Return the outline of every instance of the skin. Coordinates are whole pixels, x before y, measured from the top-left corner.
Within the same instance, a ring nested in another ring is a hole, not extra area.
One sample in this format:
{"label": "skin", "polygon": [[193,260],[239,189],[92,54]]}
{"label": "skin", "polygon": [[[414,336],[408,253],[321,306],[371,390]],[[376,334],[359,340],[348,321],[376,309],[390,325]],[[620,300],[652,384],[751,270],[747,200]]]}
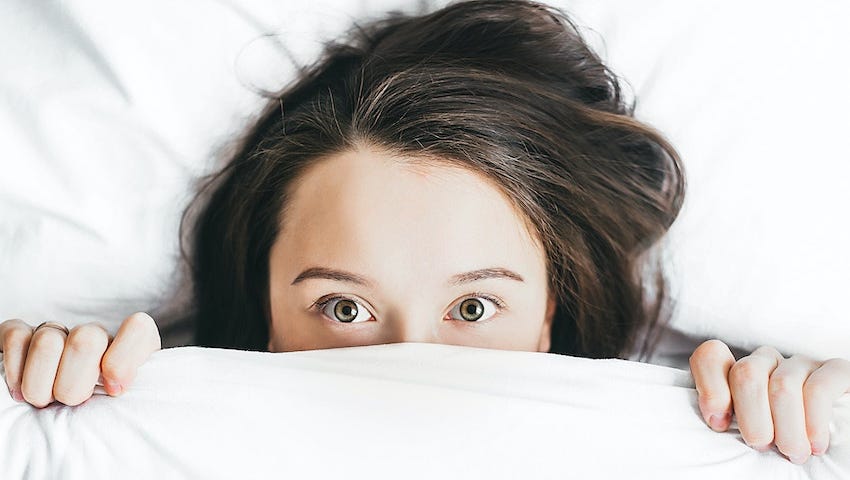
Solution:
{"label": "skin", "polygon": [[[548,351],[551,320],[556,303],[548,296],[545,254],[539,241],[526,229],[521,216],[499,191],[476,173],[454,167],[408,164],[386,153],[363,148],[335,155],[316,163],[294,186],[281,231],[270,253],[270,292],[271,322],[269,351],[277,352],[401,342],[439,343],[508,350]],[[359,315],[352,323],[343,323],[333,314],[334,304],[322,311],[313,305],[332,295],[356,301]],[[453,276],[483,269],[508,270],[522,278],[497,277],[474,280],[458,285],[451,282]],[[303,277],[302,273],[311,267],[347,271],[365,279],[365,284],[339,278]],[[487,317],[470,323],[459,314],[460,304],[469,297],[478,300]]]}
{"label": "skin", "polygon": [[42,328],[38,330],[19,319],[11,319],[0,324],[0,338],[7,385],[13,398],[19,401],[25,401],[38,408],[42,408],[55,401],[68,405],[79,405],[92,396],[95,384],[100,381],[109,395],[118,396],[128,388],[134,379],[138,367],[155,351],[161,349],[161,340],[154,320],[146,313],[136,312],[125,319],[114,337],[98,324],[92,323],[75,326],[68,334],[56,328]]}
{"label": "skin", "polygon": [[786,359],[775,348],[764,346],[758,348],[750,355],[736,361],[728,346],[719,340],[708,340],[699,346],[689,360],[699,398],[699,406],[704,419],[713,430],[721,432],[728,429],[734,414],[743,439],[750,446],[760,451],[767,451],[773,444],[795,464],[805,463],[811,455],[823,455],[829,446],[829,425],[835,400],[850,390],[850,361],[836,358],[821,362],[802,355],[795,355]]}
{"label": "skin", "polygon": [[[500,191],[477,174],[443,164],[411,165],[384,152],[362,147],[320,160],[294,184],[280,233],[270,253],[270,351],[277,352],[401,342],[429,342],[511,350],[548,352],[554,302],[547,291],[545,259],[540,243]],[[784,357],[772,347],[762,347],[737,361],[725,343],[710,339],[696,349],[689,360],[704,421],[716,431],[726,431],[734,414],[744,441],[753,448],[766,451],[773,444],[794,463],[803,463],[812,455],[825,454],[828,444],[833,401],[850,390],[850,361],[839,359],[820,361],[801,356]],[[140,312],[127,317],[114,338],[96,324],[78,326],[66,337],[59,329],[43,328],[33,334],[33,327],[18,319],[0,323],[0,338],[8,387],[15,398],[41,408],[55,401],[75,406],[90,397],[99,374],[109,395],[120,395],[131,383],[139,366],[162,345],[153,318]],[[504,275],[452,284],[452,276],[481,269],[515,273],[522,281]],[[485,314],[476,321],[464,320],[458,307],[471,298],[483,305]],[[334,296],[347,299],[317,307],[316,303]],[[481,296],[496,297],[505,308],[496,308]]]}

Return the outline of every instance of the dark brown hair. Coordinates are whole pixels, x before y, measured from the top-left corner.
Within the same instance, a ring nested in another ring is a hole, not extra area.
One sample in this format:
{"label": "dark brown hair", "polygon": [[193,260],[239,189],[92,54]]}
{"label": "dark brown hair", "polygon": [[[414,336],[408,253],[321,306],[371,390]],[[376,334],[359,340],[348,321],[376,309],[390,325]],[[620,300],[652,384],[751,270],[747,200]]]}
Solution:
{"label": "dark brown hair", "polygon": [[664,234],[678,214],[684,195],[684,179],[677,153],[659,133],[633,118],[633,105],[624,100],[617,77],[594,54],[564,12],[538,3],[516,0],[484,0],[455,3],[427,15],[409,16],[395,13],[368,25],[355,27],[345,41],[328,44],[322,58],[271,100],[257,120],[239,140],[226,166],[206,179],[194,203],[202,205],[193,224],[191,254],[187,258],[193,279],[195,342],[203,346],[266,350],[269,329],[268,254],[278,234],[290,184],[316,159],[364,143],[400,154],[461,165],[493,180],[521,211],[545,248],[551,290],[559,300],[552,327],[551,352],[597,358],[623,356],[660,324],[666,289],[660,269],[651,278],[653,297],[647,301],[643,271],[646,251]]}

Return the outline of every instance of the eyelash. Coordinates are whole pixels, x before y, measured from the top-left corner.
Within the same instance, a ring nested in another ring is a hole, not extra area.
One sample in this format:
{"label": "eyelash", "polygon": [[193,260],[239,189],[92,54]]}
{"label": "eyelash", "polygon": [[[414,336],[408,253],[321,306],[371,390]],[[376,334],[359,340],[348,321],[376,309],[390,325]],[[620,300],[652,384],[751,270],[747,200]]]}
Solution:
{"label": "eyelash", "polygon": [[[461,298],[457,303],[462,302],[467,299],[472,298],[482,298],[492,302],[498,307],[496,313],[486,320],[479,322],[469,322],[467,323],[478,324],[486,323],[490,321],[501,314],[507,308],[507,304],[498,298],[482,292],[473,292]],[[325,306],[332,301],[342,299],[349,300],[360,304],[359,300],[346,296],[333,294],[319,299],[310,306],[311,309],[321,314]]]}
{"label": "eyelash", "polygon": [[508,307],[504,302],[497,298],[488,294],[481,292],[474,292],[462,298],[460,301],[461,302],[469,298],[483,298],[492,302],[499,307],[499,311],[500,311]]}

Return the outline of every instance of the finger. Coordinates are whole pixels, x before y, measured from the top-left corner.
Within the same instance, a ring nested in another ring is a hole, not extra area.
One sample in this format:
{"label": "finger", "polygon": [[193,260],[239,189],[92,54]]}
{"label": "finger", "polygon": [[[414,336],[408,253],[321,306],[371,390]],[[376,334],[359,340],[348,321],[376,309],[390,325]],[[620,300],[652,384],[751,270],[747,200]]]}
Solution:
{"label": "finger", "polygon": [[147,360],[150,355],[161,348],[161,341],[157,327],[153,319],[144,312],[137,312],[125,319],[111,344],[106,351],[101,362],[101,368],[104,388],[109,395],[116,396],[121,394],[130,384],[134,380],[138,367]]}
{"label": "finger", "polygon": [[704,419],[709,426],[716,431],[725,431],[731,422],[732,412],[732,399],[728,381],[728,374],[730,369],[735,362],[735,358],[726,344],[718,340],[708,340],[700,345],[694,352],[689,361],[691,370],[699,397],[699,407]]}
{"label": "finger", "polygon": [[745,442],[750,446],[760,451],[764,451],[768,449],[774,437],[774,431],[768,396],[768,380],[771,374],[783,358],[779,352],[769,347],[761,347],[750,355],[741,359],[732,366],[729,373],[729,381],[733,402],[733,406],[741,434]]}
{"label": "finger", "polygon": [[67,405],[78,405],[91,397],[96,382],[100,373],[100,361],[109,343],[109,334],[105,329],[95,323],[90,323],[74,327],[68,336],[60,361],[55,381],[53,385],[53,395],[56,400]]}
{"label": "finger", "polygon": [[56,373],[64,347],[66,335],[63,331],[53,328],[43,328],[36,331],[32,334],[26,358],[21,385],[22,396],[27,402],[39,408],[46,406],[55,400],[52,394]]}
{"label": "finger", "polygon": [[834,402],[845,393],[850,393],[850,361],[843,359],[832,359],[825,362],[809,376],[803,386],[803,400],[806,419],[806,428],[813,455],[819,455],[825,453],[829,444],[829,424],[832,418]]}
{"label": "finger", "polygon": [[803,384],[812,372],[818,368],[819,364],[812,359],[802,356],[792,356],[791,358],[781,361],[770,377],[768,384],[768,394],[774,429],[774,442],[781,453],[785,454],[794,464],[804,464],[811,454],[810,444],[806,430],[806,425],[803,401]]}
{"label": "finger", "polygon": [[18,319],[13,319],[3,322],[0,326],[0,348],[4,355],[3,361],[6,381],[12,397],[19,402],[24,400],[21,391],[21,384],[23,371],[33,329],[34,328]]}

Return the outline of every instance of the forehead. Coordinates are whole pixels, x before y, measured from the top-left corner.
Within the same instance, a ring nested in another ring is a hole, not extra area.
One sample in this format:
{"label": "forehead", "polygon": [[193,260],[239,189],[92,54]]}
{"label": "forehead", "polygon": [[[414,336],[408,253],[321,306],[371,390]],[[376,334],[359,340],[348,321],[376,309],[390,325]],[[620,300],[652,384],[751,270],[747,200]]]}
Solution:
{"label": "forehead", "polygon": [[418,161],[410,158],[402,158],[377,150],[361,148],[346,151],[321,159],[297,180],[290,193],[282,224],[281,237],[303,263],[327,264],[335,262],[376,271],[377,263],[412,268],[429,268],[447,272],[497,265],[508,267],[512,261],[517,269],[523,264],[543,262],[542,248],[527,229],[524,219],[503,194],[484,177],[472,171],[443,163]]}

